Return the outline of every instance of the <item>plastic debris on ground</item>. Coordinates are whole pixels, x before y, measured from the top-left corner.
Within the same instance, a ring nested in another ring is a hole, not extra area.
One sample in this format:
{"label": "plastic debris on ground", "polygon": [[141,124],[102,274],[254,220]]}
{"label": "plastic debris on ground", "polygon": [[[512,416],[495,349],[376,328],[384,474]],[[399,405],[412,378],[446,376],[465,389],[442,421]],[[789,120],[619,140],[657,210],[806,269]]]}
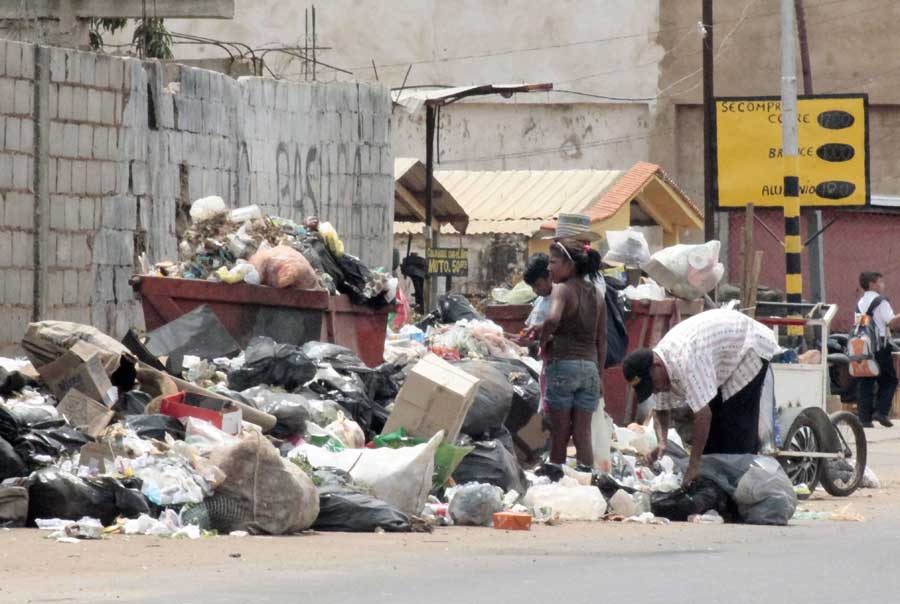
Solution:
{"label": "plastic debris on ground", "polygon": [[65,520],[57,518],[49,519],[36,519],[36,527],[42,530],[52,531],[47,538],[69,543],[73,539],[77,540],[82,539],[87,540],[98,539],[102,538],[104,531],[104,526],[98,519],[89,517],[83,517],[78,520]]}
{"label": "plastic debris on ground", "polygon": [[564,521],[596,521],[602,518],[606,512],[607,504],[597,487],[580,485],[573,479],[565,477],[557,483],[536,485],[529,488],[524,497],[523,504],[528,508],[532,509],[535,517],[553,515]]}
{"label": "plastic debris on ground", "polygon": [[792,517],[793,520],[823,520],[843,522],[863,522],[866,520],[864,516],[852,510],[852,504],[849,504],[837,511],[830,512],[826,511],[813,511],[806,508],[797,508]]}
{"label": "plastic debris on ground", "polygon": [[489,484],[469,483],[456,488],[449,495],[449,514],[455,525],[490,526],[493,521],[494,514],[504,509],[503,496],[503,490],[498,487]]}

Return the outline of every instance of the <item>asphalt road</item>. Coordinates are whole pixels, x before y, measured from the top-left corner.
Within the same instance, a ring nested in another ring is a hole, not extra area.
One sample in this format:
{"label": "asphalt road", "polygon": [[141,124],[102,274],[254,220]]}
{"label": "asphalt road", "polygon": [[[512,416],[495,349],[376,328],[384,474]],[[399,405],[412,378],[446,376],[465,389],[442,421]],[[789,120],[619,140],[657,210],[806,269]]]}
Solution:
{"label": "asphalt road", "polygon": [[813,602],[818,603],[897,602],[900,585],[896,557],[900,547],[900,508],[895,501],[900,488],[900,428],[872,432],[871,463],[888,487],[875,491],[862,491],[842,501],[818,492],[804,507],[820,511],[849,510],[864,515],[865,522],[798,521],[787,527],[768,527],[673,524],[665,527],[601,523],[538,527],[529,533],[462,528],[439,529],[433,534],[395,535],[315,534],[289,538],[225,537],[176,542],[148,537],[115,537],[104,541],[62,544],[44,539],[36,530],[0,531],[0,602],[130,602],[150,604],[352,602],[403,604],[489,602],[600,602],[618,604]]}

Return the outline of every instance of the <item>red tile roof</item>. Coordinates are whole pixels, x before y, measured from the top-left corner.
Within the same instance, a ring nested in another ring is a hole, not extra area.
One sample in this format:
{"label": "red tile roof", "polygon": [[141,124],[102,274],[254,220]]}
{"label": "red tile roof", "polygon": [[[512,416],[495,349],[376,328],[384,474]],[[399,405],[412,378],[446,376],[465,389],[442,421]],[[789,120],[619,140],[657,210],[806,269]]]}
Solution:
{"label": "red tile roof", "polygon": [[[583,212],[590,217],[592,222],[605,220],[611,217],[638,194],[654,176],[658,177],[675,190],[675,191],[690,208],[697,212],[697,216],[702,216],[702,212],[678,186],[670,176],[658,165],[647,162],[639,162],[619,178],[617,182],[596,202]],[[542,225],[542,229],[551,230],[556,229],[556,221],[550,221]]]}

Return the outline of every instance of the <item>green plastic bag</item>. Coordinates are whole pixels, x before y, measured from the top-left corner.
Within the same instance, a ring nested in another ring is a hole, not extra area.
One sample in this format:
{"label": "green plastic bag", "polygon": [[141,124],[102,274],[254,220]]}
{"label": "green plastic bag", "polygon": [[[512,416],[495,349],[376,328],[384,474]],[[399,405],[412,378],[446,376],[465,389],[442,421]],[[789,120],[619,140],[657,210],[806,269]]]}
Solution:
{"label": "green plastic bag", "polygon": [[[438,447],[435,453],[434,466],[433,487],[436,489],[442,487],[449,479],[464,457],[474,449],[474,447],[463,447],[445,443]],[[397,449],[398,448],[414,446],[428,442],[427,439],[408,436],[404,427],[394,432],[377,436],[373,440],[375,448],[386,447]]]}
{"label": "green plastic bag", "polygon": [[474,450],[474,446],[461,446],[445,443],[440,445],[435,453],[435,469],[433,483],[433,487],[437,489],[445,485],[464,457]]}

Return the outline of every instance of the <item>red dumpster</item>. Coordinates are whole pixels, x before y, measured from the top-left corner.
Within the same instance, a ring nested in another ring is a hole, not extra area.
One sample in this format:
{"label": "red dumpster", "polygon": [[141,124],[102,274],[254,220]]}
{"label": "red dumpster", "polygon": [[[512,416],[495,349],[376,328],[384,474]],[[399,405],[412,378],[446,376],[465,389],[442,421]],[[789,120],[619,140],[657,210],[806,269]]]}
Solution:
{"label": "red dumpster", "polygon": [[[625,316],[626,329],[629,337],[628,353],[640,348],[652,348],[678,322],[703,311],[703,300],[691,302],[678,299],[668,299],[661,301],[631,301],[632,308]],[[624,378],[621,365],[604,370],[603,382],[606,410],[618,426],[634,420],[635,408],[632,389],[628,386]]]}
{"label": "red dumpster", "polygon": [[505,332],[511,334],[519,334],[525,326],[525,322],[534,307],[530,304],[524,305],[488,305],[485,309],[485,317],[502,327]]}
{"label": "red dumpster", "polygon": [[356,352],[362,361],[372,368],[382,363],[387,325],[387,316],[392,306],[376,309],[352,304],[347,296],[331,296],[325,291],[281,289],[259,286],[162,277],[138,276],[133,281],[134,290],[140,295],[147,330],[153,330],[170,322],[204,304],[208,305],[236,341],[244,348],[255,335],[266,335],[282,343],[300,344],[315,340],[342,345]]}

